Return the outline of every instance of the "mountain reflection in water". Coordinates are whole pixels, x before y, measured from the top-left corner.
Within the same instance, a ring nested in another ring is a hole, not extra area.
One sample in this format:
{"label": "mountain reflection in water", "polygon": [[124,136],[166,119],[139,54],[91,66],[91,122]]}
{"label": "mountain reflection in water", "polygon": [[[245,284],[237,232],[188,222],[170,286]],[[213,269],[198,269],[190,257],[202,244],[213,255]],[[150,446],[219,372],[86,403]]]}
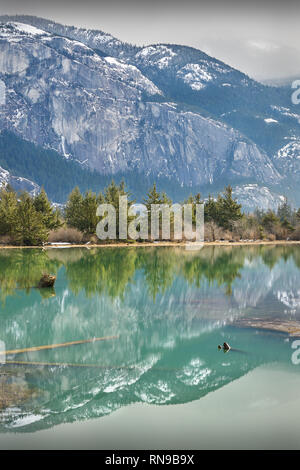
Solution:
{"label": "mountain reflection in water", "polygon": [[[242,376],[259,365],[272,362],[280,362],[288,367],[291,363],[291,341],[286,335],[248,328],[237,327],[236,322],[242,318],[300,320],[300,246],[241,246],[235,247],[206,247],[198,252],[188,252],[183,248],[124,248],[24,250],[0,250],[0,339],[5,342],[7,350],[62,343],[99,337],[116,336],[114,339],[56,349],[24,353],[7,356],[8,363],[0,367],[0,431],[30,431],[50,427],[56,424],[104,416],[121,407],[136,402],[159,404],[185,403],[199,398]],[[34,288],[44,271],[57,275],[55,290]],[[225,354],[216,348],[226,340],[234,349]]]}

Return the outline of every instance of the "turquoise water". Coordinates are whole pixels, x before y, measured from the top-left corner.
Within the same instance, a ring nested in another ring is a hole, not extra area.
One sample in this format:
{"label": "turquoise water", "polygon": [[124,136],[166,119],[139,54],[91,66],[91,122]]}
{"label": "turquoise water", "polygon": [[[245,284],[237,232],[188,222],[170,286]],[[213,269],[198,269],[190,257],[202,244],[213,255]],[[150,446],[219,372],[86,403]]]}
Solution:
{"label": "turquoise water", "polygon": [[[132,406],[158,405],[162,411],[168,405],[204,403],[215,391],[235,413],[235,403],[227,401],[226,389],[262,367],[287,377],[298,376],[299,366],[292,363],[292,339],[285,334],[254,328],[240,328],[239,319],[300,321],[300,247],[272,246],[244,247],[206,247],[192,254],[183,248],[131,248],[20,250],[0,250],[0,340],[5,343],[6,351],[103,337],[109,339],[56,349],[7,355],[7,363],[0,366],[0,438],[10,433],[35,433],[63,423],[68,424],[116,416],[125,406],[129,417]],[[57,274],[55,289],[38,289],[34,287],[43,272]],[[217,346],[226,340],[233,348],[227,353],[218,350]],[[250,386],[260,391],[261,379],[254,375]],[[186,428],[185,437],[194,440],[194,426]],[[299,420],[299,410],[292,410],[290,420]],[[206,420],[215,405],[213,400],[205,412]],[[262,387],[258,397],[262,402],[267,398]],[[247,430],[248,417],[240,423]],[[168,426],[161,412],[162,426]]]}

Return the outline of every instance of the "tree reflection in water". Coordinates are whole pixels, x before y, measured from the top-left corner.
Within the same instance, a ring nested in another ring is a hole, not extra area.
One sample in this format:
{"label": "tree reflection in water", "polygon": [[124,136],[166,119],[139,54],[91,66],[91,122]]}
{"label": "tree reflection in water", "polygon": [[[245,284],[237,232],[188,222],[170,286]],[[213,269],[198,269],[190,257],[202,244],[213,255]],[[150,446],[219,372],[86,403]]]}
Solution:
{"label": "tree reflection in water", "polygon": [[[197,399],[241,376],[261,364],[277,361],[286,365],[290,364],[291,347],[282,336],[234,326],[234,321],[245,316],[270,316],[300,319],[299,283],[300,251],[298,247],[282,246],[207,247],[193,254],[181,248],[124,248],[24,250],[0,250],[1,340],[5,342],[8,350],[106,336],[118,336],[115,340],[10,356],[8,361],[24,363],[19,365],[7,364],[0,367],[0,396],[2,387],[2,411],[0,415],[3,430],[33,430],[51,426],[58,423],[103,416],[122,406],[137,402],[162,404],[183,403]],[[44,271],[58,275],[54,291],[33,288]],[[235,348],[226,355],[217,349],[217,345],[227,341]]]}

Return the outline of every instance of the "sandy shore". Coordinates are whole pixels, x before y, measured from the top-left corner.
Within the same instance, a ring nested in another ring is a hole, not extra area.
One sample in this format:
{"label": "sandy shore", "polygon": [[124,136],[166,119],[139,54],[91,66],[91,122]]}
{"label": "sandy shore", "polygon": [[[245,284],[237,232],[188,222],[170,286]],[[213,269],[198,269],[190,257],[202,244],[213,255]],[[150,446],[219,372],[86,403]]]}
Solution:
{"label": "sandy shore", "polygon": [[[156,242],[152,242],[120,243],[122,242],[107,244],[70,244],[58,243],[54,245],[34,246],[24,246],[0,245],[0,249],[33,249],[33,248],[45,250],[45,249],[64,248],[105,248],[128,247],[186,247],[187,242],[167,242],[160,241]],[[203,246],[254,246],[267,245],[271,246],[280,245],[300,245],[300,241],[287,241],[283,240],[271,241],[264,241],[259,240],[255,241],[244,241],[230,242],[226,241],[204,242]]]}

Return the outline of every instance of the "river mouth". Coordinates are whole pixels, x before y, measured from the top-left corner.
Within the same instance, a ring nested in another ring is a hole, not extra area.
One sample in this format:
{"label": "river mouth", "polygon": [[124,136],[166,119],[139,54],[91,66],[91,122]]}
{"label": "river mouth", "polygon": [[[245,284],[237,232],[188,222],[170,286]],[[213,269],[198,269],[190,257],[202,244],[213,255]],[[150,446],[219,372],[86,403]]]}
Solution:
{"label": "river mouth", "polygon": [[[62,439],[50,442],[48,446],[71,446],[69,436],[83,436],[79,445],[83,448],[130,448],[130,435],[143,448],[157,448],[158,424],[167,437],[160,441],[167,448],[242,448],[248,432],[248,447],[259,445],[259,439],[252,439],[254,418],[259,408],[266,422],[274,423],[268,439],[263,440],[269,449],[281,436],[283,448],[299,447],[295,435],[300,407],[292,409],[297,401],[289,387],[294,390],[298,382],[300,305],[300,247],[296,246],[206,247],[196,253],[187,253],[184,248],[135,248],[87,249],[16,250],[0,252],[1,343],[7,352],[0,366],[0,438],[2,448],[42,447],[43,438],[53,427]],[[57,275],[56,287],[50,291],[34,288],[42,271]],[[230,412],[234,417],[235,431],[221,438],[220,419],[229,420]],[[104,435],[103,422],[112,430],[103,441],[89,433],[95,432]],[[287,417],[291,424],[291,435],[288,443],[285,428]],[[218,345],[226,342],[232,347],[229,351],[219,350]],[[184,424],[184,435],[175,424],[180,418]],[[147,425],[143,432],[138,425],[143,416]],[[130,422],[129,429],[125,433],[125,421]],[[205,424],[206,432],[200,430],[200,423]],[[275,377],[281,385],[275,387]]]}

